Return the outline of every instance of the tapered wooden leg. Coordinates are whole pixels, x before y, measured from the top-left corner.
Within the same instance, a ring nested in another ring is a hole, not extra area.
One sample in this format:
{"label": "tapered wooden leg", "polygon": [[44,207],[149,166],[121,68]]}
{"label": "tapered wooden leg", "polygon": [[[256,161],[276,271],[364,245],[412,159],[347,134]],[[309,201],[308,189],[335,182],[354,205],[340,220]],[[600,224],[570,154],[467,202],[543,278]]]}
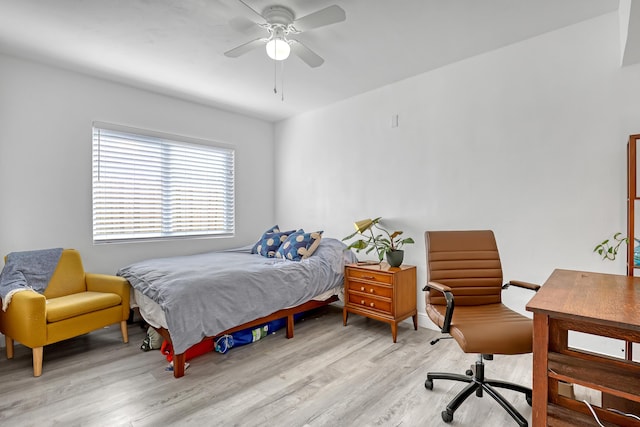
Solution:
{"label": "tapered wooden leg", "polygon": [[43,354],[43,347],[37,347],[32,349],[33,365],[33,373],[34,377],[38,377],[41,376],[42,372]]}
{"label": "tapered wooden leg", "polygon": [[14,355],[14,344],[13,339],[5,335],[5,337],[6,355],[7,359],[12,359]]}
{"label": "tapered wooden leg", "polygon": [[391,324],[391,329],[392,333],[393,343],[396,343],[397,339],[397,323],[393,322]]}
{"label": "tapered wooden leg", "polygon": [[120,327],[121,325],[121,331],[123,338],[124,343],[128,343],[128,333],[127,322],[126,320],[122,321],[121,321]]}

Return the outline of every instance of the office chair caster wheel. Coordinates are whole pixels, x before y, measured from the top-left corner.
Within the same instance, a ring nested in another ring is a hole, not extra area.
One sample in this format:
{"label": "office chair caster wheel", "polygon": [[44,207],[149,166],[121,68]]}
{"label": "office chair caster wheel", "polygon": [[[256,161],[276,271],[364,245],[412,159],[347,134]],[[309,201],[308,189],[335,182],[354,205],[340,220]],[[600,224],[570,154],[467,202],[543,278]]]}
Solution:
{"label": "office chair caster wheel", "polygon": [[445,411],[442,411],[441,415],[444,422],[447,423],[451,423],[453,420],[453,414],[449,413],[446,409]]}
{"label": "office chair caster wheel", "polygon": [[429,379],[428,378],[425,382],[425,388],[429,390],[433,390],[433,381]]}
{"label": "office chair caster wheel", "polygon": [[527,395],[526,397],[526,401],[529,406],[532,406],[532,397],[531,395]]}
{"label": "office chair caster wheel", "polygon": [[468,376],[473,376],[473,371],[471,369],[467,369],[469,370],[466,370],[465,374]]}

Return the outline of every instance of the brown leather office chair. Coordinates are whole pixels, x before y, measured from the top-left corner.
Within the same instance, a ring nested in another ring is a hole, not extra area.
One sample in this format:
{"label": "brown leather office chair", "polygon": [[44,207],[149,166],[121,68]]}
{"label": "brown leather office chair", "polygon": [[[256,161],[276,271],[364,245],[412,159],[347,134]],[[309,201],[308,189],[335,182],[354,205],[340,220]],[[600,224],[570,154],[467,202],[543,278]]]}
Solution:
{"label": "brown leather office chair", "polygon": [[[467,370],[466,375],[458,374],[429,372],[425,384],[426,389],[432,390],[434,380],[444,379],[469,383],[447,406],[442,415],[444,422],[451,422],[455,411],[474,392],[480,398],[485,392],[499,403],[516,421],[520,426],[528,426],[527,420],[494,388],[504,388],[524,393],[527,401],[531,406],[532,390],[521,385],[484,378],[484,360],[491,360],[494,354],[522,354],[532,352],[532,320],[507,308],[501,301],[501,292],[503,288],[501,263],[493,231],[487,230],[474,231],[425,231],[425,241],[427,249],[427,265],[429,281],[423,290],[427,291],[426,296],[426,311],[430,319],[445,333],[454,338],[465,353],[475,353],[479,355],[473,370]],[[513,285],[537,291],[540,286],[523,282],[512,281],[503,286]]]}

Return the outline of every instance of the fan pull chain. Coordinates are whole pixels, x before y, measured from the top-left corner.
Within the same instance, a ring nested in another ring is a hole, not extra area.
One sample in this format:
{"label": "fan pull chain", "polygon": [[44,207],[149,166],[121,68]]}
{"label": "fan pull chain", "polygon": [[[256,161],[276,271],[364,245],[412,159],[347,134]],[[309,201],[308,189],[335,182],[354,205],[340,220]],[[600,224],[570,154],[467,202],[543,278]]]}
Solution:
{"label": "fan pull chain", "polygon": [[280,89],[281,97],[281,101],[284,102],[284,62],[286,61],[279,61],[273,60],[274,64],[274,86],[273,90],[274,94],[278,94],[277,85],[277,62],[281,62],[281,67],[280,71],[281,75],[281,91]]}
{"label": "fan pull chain", "polygon": [[274,94],[277,94],[277,62],[274,58],[273,62],[274,64],[274,89],[273,87]]}
{"label": "fan pull chain", "polygon": [[284,102],[284,62],[286,61],[280,61],[281,63],[281,102]]}

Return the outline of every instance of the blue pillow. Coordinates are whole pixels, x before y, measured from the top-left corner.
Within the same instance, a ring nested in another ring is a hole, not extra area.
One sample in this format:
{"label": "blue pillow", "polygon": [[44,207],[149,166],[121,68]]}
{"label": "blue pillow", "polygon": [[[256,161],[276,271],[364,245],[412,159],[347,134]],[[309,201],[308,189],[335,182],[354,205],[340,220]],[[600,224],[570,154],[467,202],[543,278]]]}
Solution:
{"label": "blue pillow", "polygon": [[250,252],[253,254],[259,254],[260,252],[258,248],[261,243],[263,238],[269,233],[280,232],[279,227],[280,226],[276,225],[270,229],[266,230],[260,238],[254,245]]}
{"label": "blue pillow", "polygon": [[298,231],[288,236],[285,242],[279,247],[275,256],[279,258],[283,258],[294,261],[299,261],[307,258],[311,256],[320,244],[321,238],[323,231],[305,233],[303,229]]}
{"label": "blue pillow", "polygon": [[257,249],[259,254],[266,257],[270,258],[274,258],[278,249],[284,241],[286,241],[289,235],[295,232],[297,230],[291,230],[283,232],[266,233]]}

